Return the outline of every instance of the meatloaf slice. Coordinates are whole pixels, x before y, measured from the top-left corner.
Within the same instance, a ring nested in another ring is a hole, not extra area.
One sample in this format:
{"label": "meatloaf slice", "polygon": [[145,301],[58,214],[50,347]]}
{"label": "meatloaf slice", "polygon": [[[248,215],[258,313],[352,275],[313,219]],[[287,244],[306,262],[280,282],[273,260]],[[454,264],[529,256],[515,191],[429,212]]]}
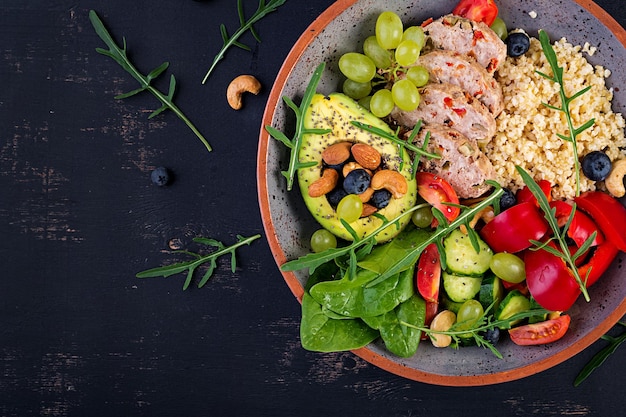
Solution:
{"label": "meatloaf slice", "polygon": [[490,73],[471,58],[454,51],[444,50],[435,50],[420,57],[416,65],[421,65],[427,69],[430,75],[430,81],[440,83],[450,83],[458,86],[486,106],[495,117],[503,110],[503,95],[501,86]]}
{"label": "meatloaf slice", "polygon": [[412,129],[421,119],[425,124],[441,124],[455,129],[470,139],[477,141],[482,145],[488,143],[496,132],[496,125],[495,118],[483,104],[465,94],[460,87],[447,83],[431,83],[419,89],[421,96],[420,105],[414,111],[404,111],[396,107],[392,111],[390,116],[398,123]]}
{"label": "meatloaf slice", "polygon": [[491,28],[482,22],[477,22],[454,15],[446,15],[426,24],[423,29],[431,46],[437,49],[443,49],[455,51],[472,57],[490,73],[494,73],[498,67],[506,58],[507,49],[505,44]]}
{"label": "meatloaf slice", "polygon": [[460,198],[472,198],[479,197],[490,189],[490,185],[484,182],[489,179],[495,179],[495,171],[490,160],[482,152],[475,141],[469,139],[454,129],[439,125],[430,125],[421,129],[414,141],[421,146],[424,142],[426,135],[429,131],[430,136],[427,148],[429,152],[441,154],[441,159],[430,159],[422,158],[420,165],[421,170],[431,172],[448,181]]}

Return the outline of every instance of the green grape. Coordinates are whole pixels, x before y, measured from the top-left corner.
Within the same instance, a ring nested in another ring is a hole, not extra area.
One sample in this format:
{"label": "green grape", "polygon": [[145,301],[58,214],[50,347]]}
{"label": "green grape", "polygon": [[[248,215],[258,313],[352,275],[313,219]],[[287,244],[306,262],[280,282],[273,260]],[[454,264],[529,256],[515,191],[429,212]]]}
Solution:
{"label": "green grape", "polygon": [[423,49],[425,42],[425,35],[422,27],[418,26],[410,26],[403,32],[402,40],[412,40],[417,44],[420,51]]}
{"label": "green grape", "polygon": [[361,216],[363,208],[363,204],[361,200],[358,195],[354,194],[349,194],[341,199],[337,207],[337,214],[339,218],[344,220],[349,223],[351,223],[359,219]]}
{"label": "green grape", "polygon": [[428,71],[425,67],[421,66],[415,66],[409,68],[405,76],[418,87],[422,87],[428,83],[430,75]]}
{"label": "green grape", "polygon": [[389,11],[385,11],[378,16],[376,23],[375,34],[376,32],[376,38],[381,47],[385,49],[394,49],[398,46],[402,39],[403,31],[403,25],[401,19],[396,13]]}
{"label": "green grape", "polygon": [[390,53],[389,51],[381,47],[376,38],[376,36],[371,36],[366,38],[363,45],[363,50],[364,54],[370,58],[375,64],[377,68],[385,69],[390,67],[392,63]]}
{"label": "green grape", "polygon": [[521,258],[511,253],[501,252],[493,255],[489,265],[492,272],[501,279],[510,283],[519,283],[525,280],[526,276],[525,271],[525,263]]}
{"label": "green grape", "polygon": [[394,83],[391,90],[393,102],[401,109],[405,111],[412,111],[416,109],[420,102],[420,94],[416,86],[409,79],[403,79]]}
{"label": "green grape", "polygon": [[416,62],[420,54],[420,49],[417,43],[411,40],[403,40],[398,46],[395,51],[395,58],[397,63],[402,66],[410,66]]}
{"label": "green grape", "polygon": [[425,206],[413,212],[412,217],[412,221],[415,226],[419,228],[425,228],[430,227],[434,218],[431,206]]}
{"label": "green grape", "polygon": [[371,81],[376,72],[376,67],[373,61],[362,53],[350,52],[341,56],[339,60],[339,67],[342,73],[348,78],[356,82],[363,83]]}
{"label": "green grape", "polygon": [[390,114],[394,107],[394,102],[391,90],[382,89],[374,93],[370,101],[370,111],[376,116],[380,118],[385,117]]}
{"label": "green grape", "polygon": [[484,312],[483,307],[480,302],[474,299],[471,299],[464,302],[460,307],[457,313],[457,322],[459,330],[469,330],[473,328]]}
{"label": "green grape", "polygon": [[370,111],[371,111],[370,104],[372,97],[373,96],[368,96],[358,100],[358,104]]}
{"label": "green grape", "polygon": [[508,35],[508,32],[505,21],[499,17],[496,17],[496,18],[490,27],[502,40],[506,39]]}
{"label": "green grape", "polygon": [[311,249],[316,253],[322,252],[328,249],[335,248],[337,247],[337,240],[335,236],[329,231],[325,229],[320,229],[313,233],[310,241]]}
{"label": "green grape", "polygon": [[344,81],[343,86],[343,93],[355,100],[358,100],[365,97],[369,95],[372,89],[371,82],[361,83],[356,82],[348,78]]}

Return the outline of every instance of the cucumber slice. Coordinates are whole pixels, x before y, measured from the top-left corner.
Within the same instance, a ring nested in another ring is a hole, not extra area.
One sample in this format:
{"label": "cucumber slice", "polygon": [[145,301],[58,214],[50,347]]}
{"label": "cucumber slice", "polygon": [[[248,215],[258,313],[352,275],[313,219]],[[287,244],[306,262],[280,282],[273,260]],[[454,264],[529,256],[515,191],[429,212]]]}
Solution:
{"label": "cucumber slice", "polygon": [[461,303],[475,297],[479,293],[481,285],[482,277],[454,275],[444,271],[442,274],[444,290],[450,299],[452,301]]}
{"label": "cucumber slice", "polygon": [[[520,292],[517,290],[512,290],[503,300],[496,311],[495,318],[498,320],[505,320],[518,313],[530,310],[530,300]],[[513,325],[518,324],[522,320],[516,320],[510,324]]]}
{"label": "cucumber slice", "polygon": [[485,242],[477,236],[479,251],[476,251],[469,236],[465,234],[458,229],[454,229],[443,242],[447,267],[450,271],[460,275],[469,275],[476,276],[481,275],[489,269],[489,263],[494,253]]}
{"label": "cucumber slice", "polygon": [[486,309],[493,304],[491,312],[497,311],[498,308],[505,296],[504,287],[500,279],[494,273],[489,273],[484,276],[482,281],[479,293],[479,300],[485,310]]}
{"label": "cucumber slice", "polygon": [[455,313],[456,314],[463,303],[464,302],[456,302],[451,300],[446,294],[442,294],[441,299],[441,304],[443,309],[445,310],[449,310]]}

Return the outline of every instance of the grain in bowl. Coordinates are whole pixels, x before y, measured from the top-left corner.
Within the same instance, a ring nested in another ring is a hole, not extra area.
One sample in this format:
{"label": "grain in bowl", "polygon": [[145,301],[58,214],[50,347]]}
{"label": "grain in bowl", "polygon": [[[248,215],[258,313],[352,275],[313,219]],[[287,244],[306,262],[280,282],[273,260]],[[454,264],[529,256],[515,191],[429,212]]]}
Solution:
{"label": "grain in bowl", "polygon": [[[494,165],[498,183],[515,191],[525,185],[514,167],[519,165],[532,175],[535,180],[548,180],[553,186],[553,197],[557,199],[567,199],[574,196],[576,189],[573,153],[571,144],[560,139],[557,134],[569,134],[565,114],[545,106],[544,102],[560,108],[559,85],[539,75],[537,70],[551,76],[552,71],[543,53],[539,40],[531,38],[530,50],[519,58],[508,58],[499,69],[496,76],[503,89],[504,99],[504,109],[497,119],[497,134],[486,146],[485,152]],[[577,138],[579,158],[594,150],[604,151],[612,161],[626,157],[626,140],[624,134],[625,121],[621,113],[616,113],[611,109],[612,89],[607,88],[605,81],[610,75],[610,71],[602,66],[594,66],[588,62],[583,53],[591,55],[594,51],[593,47],[574,46],[563,38],[553,44],[559,65],[564,67],[564,87],[568,97],[589,84],[592,88],[569,105],[575,129],[594,117],[595,123],[593,127],[582,132]],[[580,191],[593,190],[599,185],[580,174]]]}

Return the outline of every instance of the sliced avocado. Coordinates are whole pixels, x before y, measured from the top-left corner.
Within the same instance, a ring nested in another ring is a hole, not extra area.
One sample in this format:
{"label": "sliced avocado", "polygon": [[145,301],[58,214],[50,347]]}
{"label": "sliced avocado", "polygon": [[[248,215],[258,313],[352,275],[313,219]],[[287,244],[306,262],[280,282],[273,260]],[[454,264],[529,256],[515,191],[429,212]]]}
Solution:
{"label": "sliced avocado", "polygon": [[[382,166],[399,172],[407,179],[408,190],[405,195],[397,199],[393,198],[385,208],[379,210],[378,213],[390,221],[415,205],[417,195],[415,179],[412,179],[410,158],[405,148],[400,155],[400,147],[387,139],[370,133],[351,124],[353,120],[374,126],[390,133],[394,133],[386,124],[346,95],[339,93],[333,93],[327,96],[316,94],[312,99],[311,103],[304,116],[304,127],[308,129],[333,129],[330,133],[322,135],[316,134],[303,135],[299,158],[302,163],[314,161],[316,165],[312,167],[299,169],[298,174],[299,185],[306,205],[317,221],[325,228],[339,237],[349,241],[353,240],[351,235],[342,225],[334,209],[324,196],[314,198],[308,195],[308,186],[320,178],[323,166],[322,153],[327,147],[337,142],[348,141],[356,143],[361,142],[371,145],[379,151],[382,157]],[[364,237],[382,225],[384,221],[374,216],[368,216],[349,224],[360,237]],[[399,228],[392,224],[376,236],[376,242],[385,242],[396,236],[410,220],[410,215],[402,217]],[[403,169],[399,170],[403,162]]]}

